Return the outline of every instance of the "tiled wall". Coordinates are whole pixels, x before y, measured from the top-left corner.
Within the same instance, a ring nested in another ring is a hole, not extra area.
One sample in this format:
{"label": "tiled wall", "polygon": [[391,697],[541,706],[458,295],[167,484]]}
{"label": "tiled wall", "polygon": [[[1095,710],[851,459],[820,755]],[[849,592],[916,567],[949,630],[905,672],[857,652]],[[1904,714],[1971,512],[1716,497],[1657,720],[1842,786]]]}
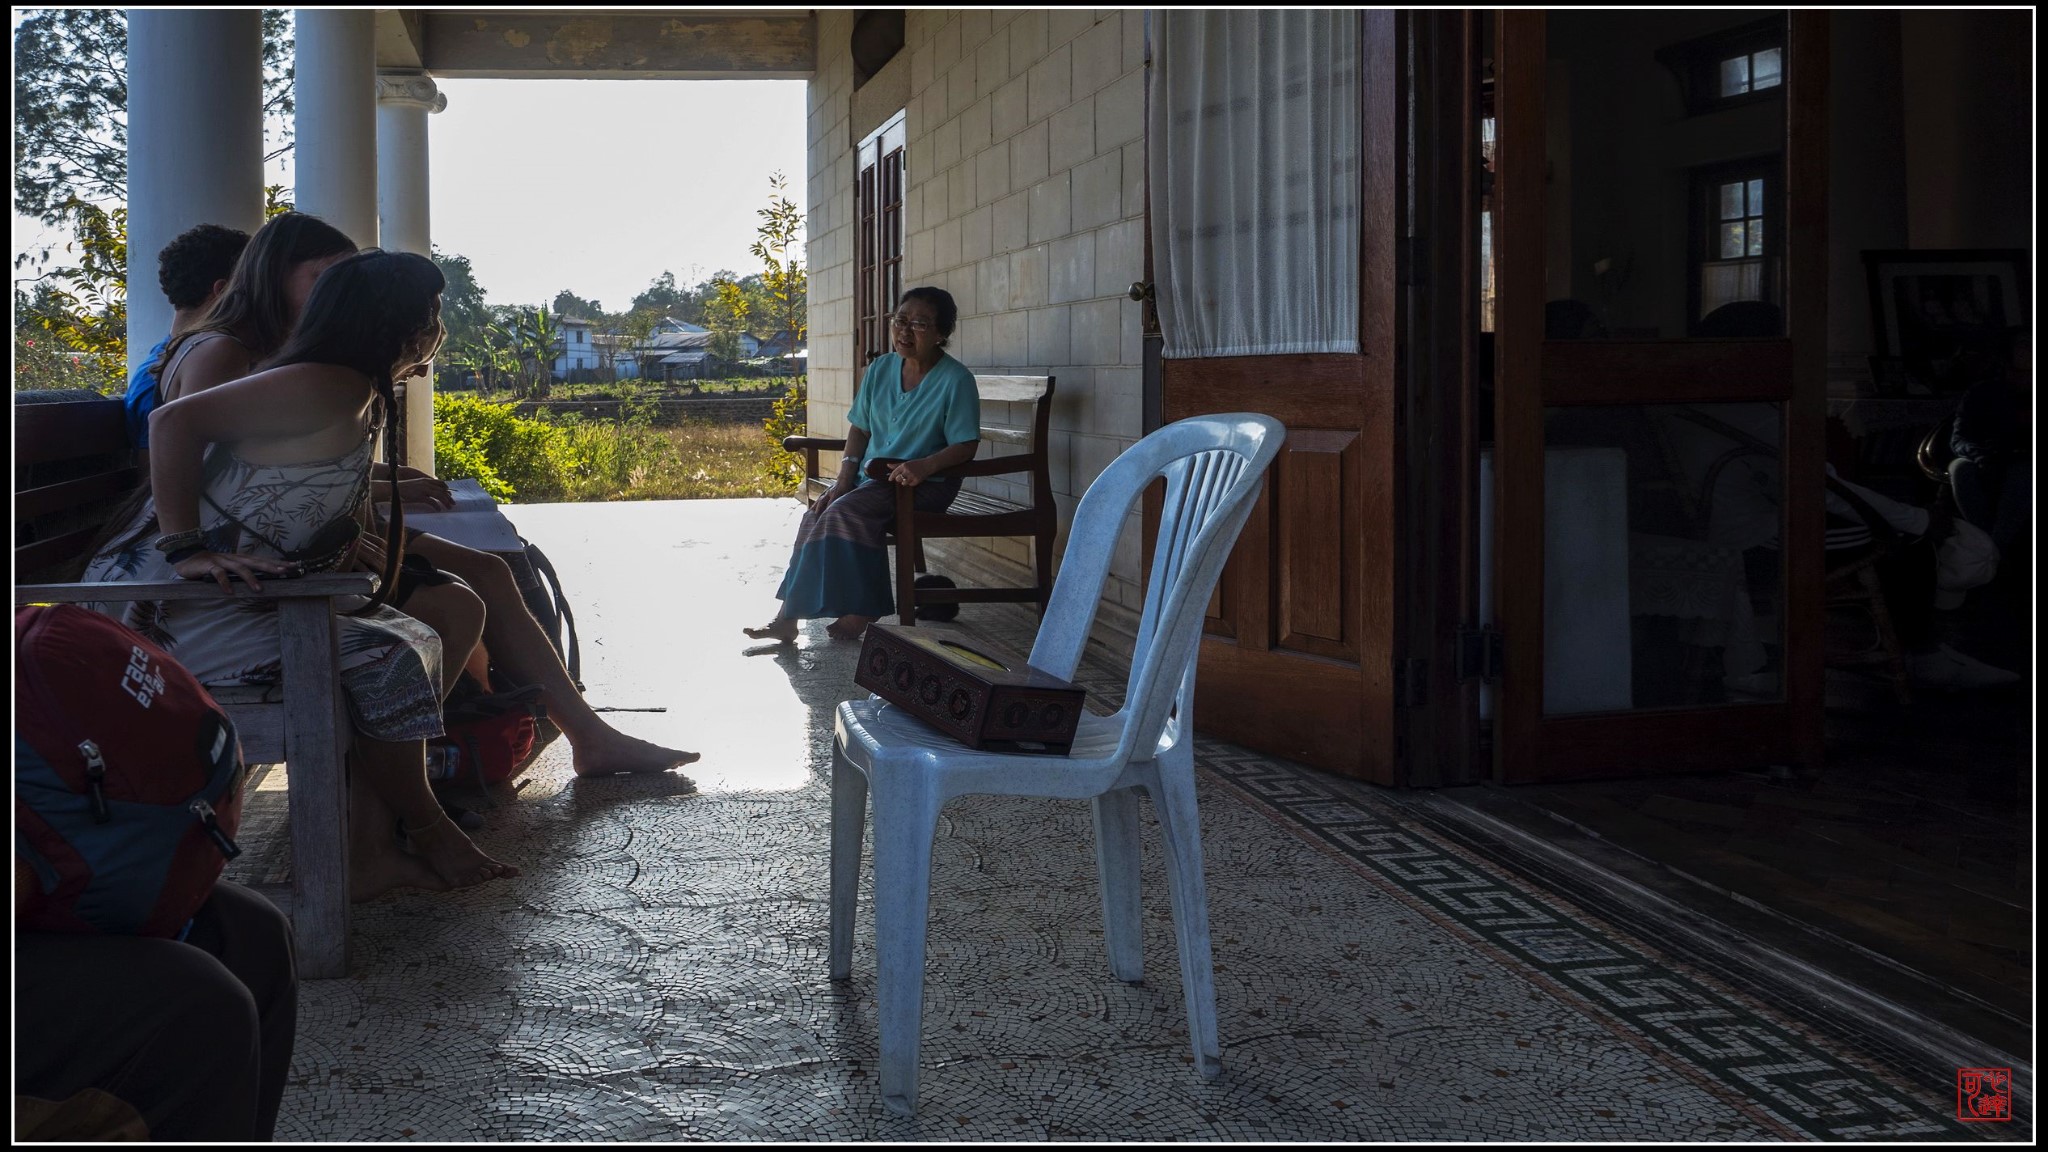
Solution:
{"label": "tiled wall", "polygon": [[[954,294],[961,318],[947,351],[978,372],[1048,373],[1058,377],[1051,426],[1052,480],[1065,525],[1079,496],[1106,464],[1141,435],[1142,371],[1139,308],[1127,291],[1143,275],[1143,14],[1138,10],[908,11],[905,47],[888,68],[908,63],[905,286],[934,284]],[[810,99],[811,427],[818,435],[839,435],[852,394],[852,120],[851,14],[820,12],[819,66]],[[1119,542],[1105,596],[1105,640],[1114,644],[1141,600],[1138,517],[1133,513]],[[996,569],[1020,579],[1030,556],[1028,540],[957,541],[930,548],[935,568]],[[1029,501],[1021,479],[991,478],[974,482],[991,493]],[[984,422],[1025,428],[1029,414],[995,407]]]}

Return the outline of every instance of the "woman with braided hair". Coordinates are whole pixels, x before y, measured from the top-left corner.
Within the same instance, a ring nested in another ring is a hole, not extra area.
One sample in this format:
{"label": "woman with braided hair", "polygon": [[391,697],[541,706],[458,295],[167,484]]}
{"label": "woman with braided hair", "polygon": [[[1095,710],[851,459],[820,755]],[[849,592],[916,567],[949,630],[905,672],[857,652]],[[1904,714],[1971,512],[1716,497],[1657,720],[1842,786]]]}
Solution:
{"label": "woman with braided hair", "polygon": [[[424,371],[445,333],[438,318],[444,277],[422,256],[369,250],[349,256],[320,275],[291,338],[252,375],[165,403],[151,415],[151,499],[135,522],[92,560],[86,580],[214,580],[223,585],[347,568],[358,549],[379,430],[393,456],[404,414],[394,397],[395,381]],[[351,895],[362,900],[394,887],[460,888],[518,873],[479,850],[442,810],[425,779],[424,740],[441,734],[442,645],[434,630],[385,605],[405,550],[402,504],[385,524],[381,591],[337,619],[342,683],[356,731],[351,778]],[[207,684],[269,684],[280,676],[281,646],[274,602],[238,599],[137,602],[126,609],[125,623],[157,642]],[[408,856],[391,834],[394,813],[415,853]]]}

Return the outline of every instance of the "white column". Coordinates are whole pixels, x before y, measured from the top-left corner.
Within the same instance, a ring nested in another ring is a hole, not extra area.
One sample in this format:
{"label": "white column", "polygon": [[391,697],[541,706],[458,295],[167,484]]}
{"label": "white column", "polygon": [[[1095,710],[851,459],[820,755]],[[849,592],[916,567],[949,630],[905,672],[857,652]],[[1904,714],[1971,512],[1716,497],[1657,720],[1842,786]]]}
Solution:
{"label": "white column", "polygon": [[374,12],[370,10],[297,9],[295,15],[295,122],[293,203],[298,210],[323,218],[363,247],[378,245]]}
{"label": "white column", "polygon": [[181,232],[197,224],[212,223],[254,232],[263,223],[261,14],[259,10],[180,10],[134,9],[128,11],[128,250],[131,254],[127,301],[129,371],[133,372],[150,348],[168,333],[174,311],[157,283],[157,253]]}
{"label": "white column", "polygon": [[[431,256],[428,115],[446,109],[446,99],[430,76],[420,73],[380,73],[376,81],[377,204],[383,248]],[[406,381],[406,464],[429,472],[433,471],[433,381],[431,376]]]}

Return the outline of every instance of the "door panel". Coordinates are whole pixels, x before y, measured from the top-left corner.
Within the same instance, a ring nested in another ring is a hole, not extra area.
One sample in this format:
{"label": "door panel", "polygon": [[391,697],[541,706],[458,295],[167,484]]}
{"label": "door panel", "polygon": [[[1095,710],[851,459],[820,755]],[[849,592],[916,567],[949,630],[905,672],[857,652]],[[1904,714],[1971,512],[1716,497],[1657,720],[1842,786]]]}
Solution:
{"label": "door panel", "polygon": [[1826,17],[1758,11],[1502,12],[1498,24],[1498,325],[1496,586],[1506,653],[1496,744],[1496,778],[1514,782],[1726,768],[1817,759],[1819,730],[1820,411],[1825,340],[1825,138]]}
{"label": "door panel", "polygon": [[[1394,434],[1397,307],[1395,256],[1399,185],[1396,13],[1379,10],[1363,13],[1360,233],[1360,353],[1169,359],[1161,364],[1160,417],[1166,423],[1200,414],[1251,411],[1269,414],[1286,425],[1289,442],[1268,476],[1210,605],[1196,685],[1195,725],[1206,733],[1253,749],[1381,783],[1395,783],[1396,719],[1393,699],[1395,482],[1400,460]],[[1157,515],[1148,501],[1144,544],[1149,559]]]}
{"label": "door panel", "polygon": [[1273,472],[1278,491],[1278,647],[1356,663],[1360,658],[1357,632],[1360,575],[1356,563],[1348,562],[1346,542],[1360,538],[1357,481],[1363,464],[1361,435],[1353,430],[1293,429]]}

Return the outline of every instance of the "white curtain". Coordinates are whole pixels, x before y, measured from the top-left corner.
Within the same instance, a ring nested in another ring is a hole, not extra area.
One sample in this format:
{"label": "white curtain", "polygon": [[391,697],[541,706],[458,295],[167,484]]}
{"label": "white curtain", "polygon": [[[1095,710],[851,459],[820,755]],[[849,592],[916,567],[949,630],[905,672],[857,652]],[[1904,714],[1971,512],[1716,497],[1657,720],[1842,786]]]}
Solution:
{"label": "white curtain", "polygon": [[1355,10],[1155,11],[1149,159],[1156,294],[1166,358],[1358,351],[1361,151],[1359,15]]}

